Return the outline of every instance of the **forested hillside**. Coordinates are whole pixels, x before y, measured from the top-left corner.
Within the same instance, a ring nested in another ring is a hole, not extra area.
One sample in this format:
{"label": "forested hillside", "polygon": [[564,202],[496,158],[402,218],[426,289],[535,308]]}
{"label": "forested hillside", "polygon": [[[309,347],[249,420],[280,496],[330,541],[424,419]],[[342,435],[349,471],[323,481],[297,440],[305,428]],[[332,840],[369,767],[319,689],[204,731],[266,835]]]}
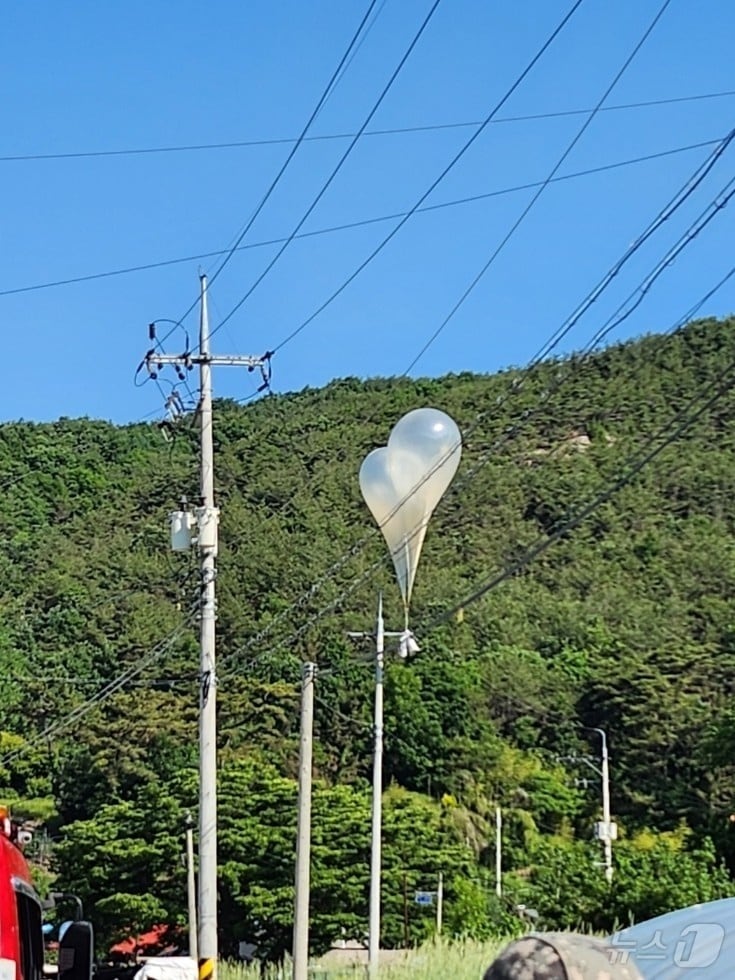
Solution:
{"label": "forested hillside", "polygon": [[[605,928],[693,901],[735,892],[734,762],[735,758],[735,435],[730,381],[735,375],[735,321],[709,321],[600,352],[489,377],[466,374],[433,380],[340,380],[323,389],[215,407],[216,480],[222,517],[218,581],[221,913],[224,947],[252,938],[274,956],[290,945],[300,661],[318,662],[312,942],[321,949],[340,935],[363,935],[367,922],[372,686],[369,650],[346,638],[347,630],[372,630],[379,590],[384,596],[388,629],[402,628],[402,610],[387,551],[359,494],[360,462],[408,409],[431,404],[453,415],[466,437],[461,466],[428,531],[410,615],[422,651],[407,663],[389,660],[386,693],[384,943],[415,942],[432,932],[432,913],[411,903],[414,889],[433,889],[438,872],[445,874],[448,930],[483,935],[512,927],[514,903],[534,905],[544,925]],[[186,902],[182,850],[186,811],[196,809],[198,671],[195,556],[169,552],[167,516],[182,496],[198,496],[196,425],[186,418],[167,442],[158,427],[63,419],[53,424],[12,423],[0,426],[0,563],[0,796],[35,821],[38,875],[84,896],[104,938],[159,922],[184,921]],[[600,813],[599,783],[591,768],[568,757],[599,755],[599,739],[589,728],[604,728],[610,744],[612,809],[620,828],[612,889],[604,881],[592,828]],[[504,810],[504,901],[493,896],[495,806]],[[571,528],[566,523],[598,496],[602,501]],[[127,684],[104,688],[127,671]]]}

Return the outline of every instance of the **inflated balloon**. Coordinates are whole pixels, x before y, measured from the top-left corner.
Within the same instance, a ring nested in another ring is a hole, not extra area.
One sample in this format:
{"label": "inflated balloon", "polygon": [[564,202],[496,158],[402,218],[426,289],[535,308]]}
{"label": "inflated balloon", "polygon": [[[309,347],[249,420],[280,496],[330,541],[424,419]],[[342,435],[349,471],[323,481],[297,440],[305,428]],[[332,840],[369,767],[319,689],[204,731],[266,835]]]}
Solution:
{"label": "inflated balloon", "polygon": [[455,475],[461,457],[461,435],[455,422],[442,411],[430,407],[410,411],[401,418],[391,432],[387,446],[372,451],[363,462],[359,476],[361,492],[389,547],[407,615],[418,563],[430,517]]}

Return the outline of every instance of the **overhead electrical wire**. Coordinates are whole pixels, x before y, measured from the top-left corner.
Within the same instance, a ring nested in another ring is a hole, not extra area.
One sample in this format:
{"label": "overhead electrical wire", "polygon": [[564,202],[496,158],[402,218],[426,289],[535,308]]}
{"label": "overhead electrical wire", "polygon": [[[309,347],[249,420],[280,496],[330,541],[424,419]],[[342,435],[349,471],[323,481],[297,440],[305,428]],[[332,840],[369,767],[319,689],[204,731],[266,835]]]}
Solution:
{"label": "overhead electrical wire", "polygon": [[692,195],[706,178],[725,151],[730,147],[735,137],[735,128],[718,143],[713,151],[659,212],[642,234],[638,237],[602,279],[589,293],[578,309],[568,317],[532,358],[532,362],[538,362],[548,355],[578,322],[580,318],[597,300],[604,291],[619,274],[624,265],[661,226],[671,219],[674,214]]}
{"label": "overhead electrical wire", "polygon": [[[541,553],[563,534],[575,527],[596,508],[634,478],[641,469],[688,428],[733,385],[729,377],[735,369],[734,363],[718,376],[722,383],[701,406],[695,407],[700,394],[683,408],[653,438],[664,438],[663,442],[629,464],[626,473],[579,511],[550,538],[546,538],[519,560],[527,564]],[[37,744],[45,741],[74,724],[95,707],[132,681],[134,677],[165,652],[189,625],[193,617],[186,620],[148,656],[102,688],[97,694],[82,704],[73,712],[0,760],[0,764],[8,764]],[[377,561],[355,582],[336,599],[299,628],[296,634],[285,641],[292,649],[294,641],[326,614],[340,604],[385,561],[384,557]],[[426,630],[450,618],[460,610],[480,598],[511,574],[517,574],[518,562],[511,570],[507,569],[499,576],[495,576],[476,590],[460,604],[445,612],[440,620],[425,625]],[[735,266],[686,313],[682,320],[692,315],[727,281],[735,274]],[[284,644],[280,645],[250,662],[248,668],[261,661]],[[689,411],[694,413],[686,417],[674,431],[667,431]],[[243,651],[239,651],[226,658],[231,661]],[[708,382],[704,387],[711,393],[711,386]],[[239,664],[237,673],[243,668]]]}
{"label": "overhead electrical wire", "polygon": [[530,549],[519,559],[477,587],[461,601],[454,604],[439,616],[425,624],[425,629],[431,629],[455,616],[509,578],[518,574],[563,536],[568,534],[630,482],[651,462],[698,421],[721,397],[732,390],[735,379],[735,360],[716,377],[716,388],[712,392],[712,381],[706,382],[695,396],[652,436],[647,437],[647,442],[662,440],[642,454],[628,458],[623,467],[624,471],[604,489]]}
{"label": "overhead electrical wire", "polygon": [[400,74],[431,20],[442,0],[434,0],[419,28],[362,124],[324,183],[286,240],[245,293],[230,311],[211,332],[210,337],[223,327],[242,306],[279,260],[315,209],[348,159],[370,122],[377,112]]}
{"label": "overhead electrical wire", "polygon": [[[356,44],[337,77],[328,96],[326,101],[328,101],[338,86],[349,69],[353,61],[374,27],[386,5],[387,0],[381,0],[380,6],[374,13],[371,21],[366,25],[358,43]],[[314,139],[308,137],[306,139]]]}
{"label": "overhead electrical wire", "polygon": [[[286,637],[271,643],[267,652],[261,654],[261,661],[274,656],[283,650],[292,651],[300,638],[326,616],[337,609],[381,568],[388,562],[388,555],[384,554],[376,560],[345,589]],[[231,665],[229,669],[219,674],[222,679],[238,674],[237,658],[262,643],[271,630],[267,627],[239,648],[220,659],[220,666]],[[644,455],[636,463],[636,470],[627,472],[625,481],[621,483],[621,478],[594,499],[599,506],[634,477],[640,470],[667,446],[662,445]],[[687,311],[667,333],[673,332],[700,309],[702,305],[735,275],[734,265],[702,298]],[[701,416],[720,397],[731,387],[734,379],[731,378],[726,385],[720,385],[715,394],[702,406],[695,411],[695,415],[683,423],[667,441],[666,445],[673,441]],[[473,601],[471,596],[442,614],[439,619],[419,624],[417,628],[424,632],[449,619]],[[527,563],[554,543],[545,539],[528,551],[516,564]],[[500,579],[497,575],[482,586],[482,595],[514,573],[505,569]],[[292,615],[313,596],[310,590],[284,612]],[[593,511],[588,504],[573,517],[574,527]],[[683,411],[692,408],[691,402],[664,426],[664,430],[679,421]],[[728,376],[735,370],[735,365],[731,365],[725,372]],[[652,437],[646,436],[644,442],[648,447]],[[573,528],[569,524],[564,526],[566,533]],[[280,621],[288,617],[284,615],[276,618]],[[704,386],[711,391],[711,384]]]}
{"label": "overhead electrical wire", "polygon": [[[348,58],[355,47],[378,0],[371,0],[359,25],[300,134],[282,165],[252,214],[227,251],[221,262],[209,279],[210,287],[229,262],[240,244],[251,228],[279,183],[302,144],[308,132],[321,111],[333,88]],[[183,321],[195,307],[200,299],[196,298],[177,322]],[[163,344],[173,332],[173,327],[159,343]]]}
{"label": "overhead electrical wire", "polygon": [[[734,361],[718,377],[718,386],[713,394],[709,382],[702,386],[703,394],[710,394],[701,405],[695,404],[702,399],[702,393],[695,396],[664,425],[653,438],[664,439],[658,445],[626,464],[627,470],[614,482],[578,511],[565,523],[531,549],[511,567],[484,583],[460,603],[443,613],[440,618],[425,624],[423,628],[428,630],[451,618],[469,605],[478,600],[507,578],[521,570],[565,533],[569,532],[631,480],[650,462],[697,421],[724,394],[732,388],[735,365]],[[91,710],[118,691],[168,649],[188,626],[192,616],[183,623],[146,657],[107,685],[64,718],[0,759],[0,765],[10,764],[30,749],[72,726]],[[295,640],[355,590],[386,558],[381,558],[339,597],[313,617],[286,641],[292,649]],[[735,274],[735,265],[685,316],[689,316]],[[262,663],[268,655],[274,653],[282,644],[238,668],[237,673],[244,667],[251,668],[257,663]]]}
{"label": "overhead electrical wire", "polygon": [[[697,189],[734,138],[730,133],[693,172],[637,238],[566,319],[524,369],[523,375],[516,379],[492,410],[494,413],[522,389],[524,381],[543,358],[548,356],[572,328],[600,297],[627,263],[654,233],[673,217]],[[628,317],[640,303],[655,281],[687,245],[691,243],[724,205],[720,201],[721,195],[729,190],[727,185],[690,225],[674,246],[670,247],[641,285],[632,291],[615,312],[597,332],[585,349],[591,351]],[[357,553],[377,534],[377,529],[373,529],[331,568],[328,577]],[[502,441],[507,441],[533,413],[526,409],[518,423],[503,434]],[[481,422],[491,412],[487,411],[478,416],[465,435],[475,431]],[[324,581],[324,576],[312,586],[306,596],[311,597]],[[497,441],[487,452],[487,457],[503,443]],[[549,394],[558,389],[561,382],[549,389]],[[629,306],[637,298],[634,306]]]}
{"label": "overhead electrical wire", "polygon": [[[672,216],[700,185],[735,138],[735,130],[732,130],[716,147],[685,184],[659,213],[644,232],[627,250],[585,299],[578,310],[565,321],[534,356],[531,363],[537,363],[549,354],[567,334],[619,273],[625,264],[655,232]],[[542,186],[465,291],[404,371],[403,376],[407,375],[440,334],[467,299],[544,190]]]}
{"label": "overhead electrical wire", "polygon": [[[641,294],[635,306],[641,302],[653,283],[690,242],[694,240],[705,226],[728,202],[719,195],[659,262],[653,271],[619,308],[618,312],[627,305],[636,293]],[[612,267],[618,272],[623,262],[628,259],[649,235],[649,231],[668,218],[672,208],[678,208],[693,191],[719,154],[717,150],[706,162],[701,165],[680,191],[676,193],[669,206],[664,208],[619,262]],[[321,586],[353,557],[364,549],[367,543],[378,531],[374,530],[354,546],[336,563],[294,604],[286,611],[290,616],[317,594]],[[347,596],[353,592],[366,576],[370,576],[385,563],[386,558],[381,558],[370,567],[365,575],[348,590],[299,630],[299,636],[308,630],[315,621],[341,604]],[[735,274],[735,266],[693,307],[670,330],[676,329],[697,312],[705,302]],[[587,346],[585,353],[590,353],[622,320],[613,318],[599,330]],[[287,617],[281,615],[249,642],[246,649],[250,649],[267,638],[275,625]],[[597,286],[576,311],[576,318],[568,318],[567,323],[578,318],[598,297],[601,291]],[[501,444],[497,442],[485,452],[476,466],[471,470],[471,477],[483,463]],[[506,441],[519,429],[517,425],[504,433],[502,441]],[[609,273],[600,281],[608,286],[612,278]],[[531,413],[527,411],[522,415],[525,423]],[[239,650],[236,654],[230,655],[227,660],[240,655],[244,650]],[[557,391],[564,379],[551,388]],[[720,143],[722,150],[731,137]],[[537,357],[548,353],[550,349],[544,349]],[[511,390],[516,391],[520,388],[516,383]],[[630,310],[622,316],[630,316]],[[556,343],[560,339],[557,330]],[[527,375],[533,364],[526,369]],[[480,423],[477,419],[473,429]],[[725,189],[732,185],[732,180]]]}
{"label": "overhead electrical wire", "polygon": [[311,315],[279,342],[273,350],[273,354],[281,349],[299,334],[336,299],[373,260],[393,238],[468,151],[504,105],[524,80],[564,28],[581,4],[583,0],[576,0],[565,16],[478,127],[415,203],[391,231],[353,272]]}
{"label": "overhead electrical wire", "polygon": [[149,653],[142,657],[116,677],[102,686],[96,693],[71,710],[62,718],[48,726],[36,735],[24,741],[22,745],[0,757],[0,767],[11,764],[31,749],[73,726],[95,708],[109,699],[155,662],[165,655],[184,634],[188,628],[196,619],[195,606],[188,614],[185,620],[181,623],[164,639],[159,642]]}
{"label": "overhead electrical wire", "polygon": [[605,102],[655,28],[670,4],[672,0],[664,0],[652,20],[603,93],[601,97],[554,165],[545,180],[532,196],[529,202],[454,305],[444,319],[427,340],[405,370],[403,374],[408,374],[437,339],[479,284],[538,201],[563,164],[594,120]]}
{"label": "overhead electrical wire", "polygon": [[[584,350],[584,359],[642,302],[653,284],[682,252],[723,208],[734,193],[731,180],[724,189],[700,214],[679,239],[655,265],[653,269],[620,306],[616,312],[595,334]],[[235,658],[259,645],[271,634],[274,628],[309,602],[333,576],[368,545],[378,535],[378,528],[373,528],[335,562],[287,609],[277,616],[244,646],[225,659]],[[452,491],[457,493],[505,442],[509,441],[533,415],[537,414],[553,393],[559,390],[578,370],[580,362],[576,361],[568,371],[547,388],[535,410],[528,409],[523,412],[518,422],[506,428],[462,479],[453,484]],[[336,608],[379,568],[387,562],[387,554],[376,561],[338,597],[300,628],[286,642],[287,646],[295,642],[319,619]],[[734,268],[693,307],[684,315],[689,318],[735,274]],[[579,307],[586,309],[598,298],[599,294],[593,290]],[[520,384],[514,383],[499,404],[503,403],[520,389]],[[465,434],[474,431],[488,412],[483,412]],[[678,192],[674,199],[678,208],[687,198]],[[669,333],[681,327],[686,320],[680,319],[670,328]],[[528,377],[535,365],[531,364],[524,371],[524,377]],[[394,510],[402,506],[400,501]]]}
{"label": "overhead electrical wire", "polygon": [[[646,438],[647,447],[654,440],[657,444],[642,454],[631,457],[623,466],[624,472],[586,504],[510,566],[483,583],[464,599],[436,618],[423,625],[423,630],[429,630],[452,618],[510,577],[516,575],[560,538],[574,529],[616,493],[635,478],[641,470],[691,427],[710,408],[726,393],[732,389],[735,378],[735,362],[731,362],[718,376],[716,390],[712,392],[710,381],[702,385],[696,395],[651,437]],[[189,624],[184,622],[148,656],[118,677],[64,718],[0,759],[0,765],[8,765],[35,746],[48,740],[74,724],[95,707],[114,694],[168,649]],[[325,614],[324,609],[296,632],[288,641],[292,649],[294,640]],[[346,592],[326,608],[330,611],[358,586],[354,582]],[[706,295],[709,296],[735,273],[734,268]],[[267,654],[263,654],[247,666],[263,661]],[[361,579],[372,572],[374,565]]]}
{"label": "overhead electrical wire", "polygon": [[[95,273],[0,290],[0,296],[8,296],[141,272],[227,255],[226,249],[185,256]],[[573,172],[554,177],[549,183],[558,183],[598,174],[687,152],[719,143],[720,139],[711,139]],[[418,208],[415,213],[428,213],[536,188],[542,185],[545,181],[536,181],[429,205]],[[298,240],[345,231],[403,217],[409,212],[396,212],[390,214],[344,223],[310,231],[301,232],[295,236]],[[285,236],[236,246],[238,251],[260,248],[280,244],[287,240]]]}
{"label": "overhead electrical wire", "polygon": [[[298,137],[284,137],[208,143],[67,152],[30,153],[0,156],[0,163],[11,162],[65,160],[177,153],[291,144],[298,142]],[[735,89],[684,96],[624,103],[603,107],[600,112],[614,112],[716,99],[735,96]],[[477,120],[367,130],[363,135],[370,137],[420,133],[473,127],[480,124]],[[493,120],[493,124],[503,124],[560,118],[589,113],[590,108],[579,108],[500,117]],[[343,140],[353,138],[353,132],[305,136],[301,143]],[[357,46],[359,49],[370,28],[369,26]]]}

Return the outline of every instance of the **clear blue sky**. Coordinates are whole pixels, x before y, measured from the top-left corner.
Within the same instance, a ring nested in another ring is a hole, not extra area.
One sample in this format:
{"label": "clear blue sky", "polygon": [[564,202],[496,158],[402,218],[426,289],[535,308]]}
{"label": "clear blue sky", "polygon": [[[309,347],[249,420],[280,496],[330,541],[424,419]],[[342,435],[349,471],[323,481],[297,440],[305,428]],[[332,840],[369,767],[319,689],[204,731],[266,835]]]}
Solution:
{"label": "clear blue sky", "polygon": [[[24,292],[6,291],[224,249],[240,231],[291,148],[287,143],[223,149],[52,159],[9,158],[295,137],[300,132],[366,9],[368,0],[224,0],[204,5],[186,0],[130,0],[126,4],[37,0],[5,7],[1,46],[5,92],[0,150],[2,179],[2,327],[5,383],[0,394],[0,420],[86,415],[125,422],[159,411],[162,397],[152,384],[136,390],[132,375],[147,345],[147,322],[158,317],[179,318],[198,294],[198,270],[213,272],[218,259],[192,260],[146,271]],[[709,151],[705,148],[549,186],[465,304],[410,373],[416,376],[467,370],[483,372],[526,363]],[[497,246],[535,192],[526,190],[414,216],[380,255],[332,305],[273,359],[273,381],[276,392],[321,385],[339,376],[401,375]],[[369,128],[384,129],[482,120],[570,7],[572,0],[531,0],[527,3],[443,0]],[[660,0],[585,0],[565,30],[502,111],[499,118],[593,107],[660,7]],[[393,226],[386,222],[296,241],[213,342],[219,352],[259,353],[275,346],[327,298]],[[722,0],[674,0],[608,100],[609,105],[720,92],[735,88],[732,66],[735,6]],[[471,134],[469,127],[364,137],[303,229],[308,231],[408,210]],[[561,175],[724,136],[735,123],[735,96],[599,113],[560,171]],[[492,124],[428,201],[440,203],[544,179],[586,117],[570,116]],[[356,132],[409,44],[433,0],[387,0],[311,131],[314,136]],[[733,202],[667,272],[616,338],[666,329],[732,266],[734,253]],[[288,236],[349,142],[338,139],[304,144],[243,244]],[[735,144],[676,218],[655,238],[565,342],[564,349],[580,347],[735,172]],[[212,326],[232,309],[276,251],[269,245],[237,252],[211,289]],[[253,391],[253,376],[223,368],[215,376],[215,394],[240,397]],[[735,278],[701,312],[719,316],[735,311]],[[186,322],[195,337],[196,312]]]}

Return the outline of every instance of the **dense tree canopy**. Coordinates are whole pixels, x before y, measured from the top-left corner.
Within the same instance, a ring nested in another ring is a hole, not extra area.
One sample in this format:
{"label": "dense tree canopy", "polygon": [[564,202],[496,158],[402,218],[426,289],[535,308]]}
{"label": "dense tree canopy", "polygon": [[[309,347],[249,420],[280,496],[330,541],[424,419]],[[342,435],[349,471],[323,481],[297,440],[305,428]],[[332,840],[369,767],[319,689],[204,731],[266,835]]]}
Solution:
{"label": "dense tree canopy", "polygon": [[[347,630],[371,630],[378,590],[384,593],[389,628],[403,621],[386,549],[360,497],[357,475],[361,461],[407,409],[430,404],[451,413],[464,433],[465,448],[457,479],[431,520],[410,615],[422,651],[408,664],[389,658],[386,681],[384,943],[415,942],[432,933],[432,914],[412,902],[444,874],[448,930],[483,935],[513,927],[512,904],[534,905],[548,926],[589,925],[599,929],[734,890],[725,866],[735,870],[733,777],[735,657],[735,439],[732,395],[719,387],[735,352],[735,322],[702,321],[677,332],[499,375],[342,382],[249,404],[217,403],[215,431],[222,539],[218,573],[221,918],[223,949],[252,938],[273,957],[289,947],[292,913],[300,661],[318,662],[312,942],[318,950],[341,936],[364,936],[367,920],[372,684],[368,650],[347,639]],[[198,680],[195,557],[170,554],[166,517],[183,493],[197,497],[197,429],[185,419],[167,443],[156,427],[64,419],[52,424],[8,423],[0,427],[0,568],[0,795],[38,825],[39,864],[90,905],[104,940],[159,922],[182,923],[186,907],[182,850],[185,813],[196,806]],[[613,811],[621,830],[612,892],[607,891],[591,829],[600,814],[597,775],[567,760],[600,751],[591,728],[605,728],[610,743]],[[494,898],[494,807],[504,809],[505,905]],[[108,698],[103,686],[137,664],[141,671]],[[608,490],[609,495],[569,532],[564,522]],[[678,425],[682,431],[633,476],[634,462],[663,443]],[[466,599],[505,570],[509,575],[476,602]]]}

